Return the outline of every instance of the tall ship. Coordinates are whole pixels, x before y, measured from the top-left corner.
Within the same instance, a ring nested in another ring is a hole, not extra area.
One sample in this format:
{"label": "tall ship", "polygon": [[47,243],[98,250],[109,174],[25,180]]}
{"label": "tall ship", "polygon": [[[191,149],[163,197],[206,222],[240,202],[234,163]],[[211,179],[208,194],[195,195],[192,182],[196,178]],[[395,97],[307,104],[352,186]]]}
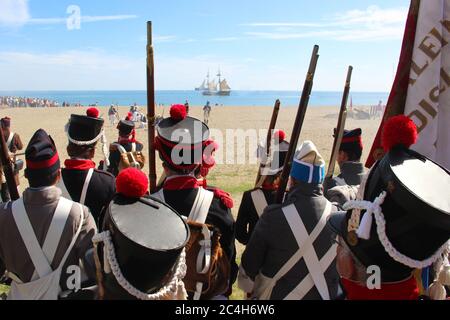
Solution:
{"label": "tall ship", "polygon": [[201,91],[203,95],[208,96],[216,96],[214,95],[223,96],[229,96],[231,92],[231,89],[227,82],[225,78],[222,79],[222,75],[220,69],[219,70],[216,79],[211,79],[209,71],[208,72],[206,78],[202,83],[202,84],[194,90],[199,91]]}

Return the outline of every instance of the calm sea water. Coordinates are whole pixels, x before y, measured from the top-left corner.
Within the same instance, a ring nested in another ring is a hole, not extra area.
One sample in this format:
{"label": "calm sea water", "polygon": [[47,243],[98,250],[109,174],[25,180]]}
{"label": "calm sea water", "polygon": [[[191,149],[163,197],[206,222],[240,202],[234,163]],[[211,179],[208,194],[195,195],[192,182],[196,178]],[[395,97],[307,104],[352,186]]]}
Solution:
{"label": "calm sea water", "polygon": [[[183,103],[187,100],[192,105],[204,105],[208,100],[212,105],[237,106],[273,106],[276,99],[280,99],[283,106],[298,106],[300,98],[300,92],[294,91],[233,91],[230,96],[203,96],[201,92],[195,91],[165,90],[156,92],[156,103],[168,105],[178,103]],[[97,103],[102,106],[113,104],[123,105],[127,106],[136,103],[139,105],[146,105],[146,91],[139,91],[0,91],[0,96],[15,96],[39,98],[45,98],[60,102],[79,103],[83,105],[88,105]],[[310,106],[321,106],[340,105],[342,97],[342,92],[317,91],[312,93],[310,100]],[[353,105],[376,105],[381,100],[385,104],[388,97],[388,93],[382,92],[352,92],[351,96],[353,100]]]}

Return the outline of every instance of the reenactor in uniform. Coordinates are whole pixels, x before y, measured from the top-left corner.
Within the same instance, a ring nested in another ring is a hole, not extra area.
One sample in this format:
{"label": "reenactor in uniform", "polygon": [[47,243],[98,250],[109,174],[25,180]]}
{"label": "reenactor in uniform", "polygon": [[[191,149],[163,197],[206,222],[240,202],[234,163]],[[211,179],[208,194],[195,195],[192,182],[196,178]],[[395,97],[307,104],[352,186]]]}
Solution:
{"label": "reenactor in uniform", "polygon": [[[26,150],[26,163],[25,176],[28,180],[30,187],[25,190],[22,197],[17,200],[0,207],[0,257],[8,271],[8,276],[12,281],[8,299],[19,300],[57,299],[63,297],[68,291],[75,290],[80,287],[83,283],[75,283],[70,288],[68,278],[77,274],[76,270],[83,270],[80,261],[85,261],[86,254],[89,249],[93,248],[92,239],[97,230],[94,220],[88,208],[65,198],[61,196],[61,191],[56,186],[61,174],[59,157],[54,143],[44,130],[40,129],[32,137]],[[84,268],[88,277],[87,282],[91,281],[95,282],[95,273]]]}
{"label": "reenactor in uniform", "polygon": [[[23,149],[23,144],[18,134],[11,131],[11,118],[7,117],[3,117],[0,121],[1,130],[3,131],[4,138],[9,151],[12,155],[14,161],[15,163],[14,154]],[[6,202],[10,201],[10,196],[7,184],[2,171],[0,171],[1,193],[2,202]],[[16,184],[19,188],[20,183],[19,174],[19,168],[15,167],[14,174]]]}
{"label": "reenactor in uniform", "polygon": [[280,205],[276,204],[267,207],[257,224],[242,257],[238,280],[239,286],[245,292],[250,299],[271,300],[336,299],[340,294],[339,278],[335,267],[336,247],[329,241],[333,233],[326,226],[327,217],[336,209],[323,195],[322,184],[325,172],[325,163],[321,156],[312,142],[306,140],[295,155],[290,176],[290,186],[284,202]]}
{"label": "reenactor in uniform", "polygon": [[351,201],[345,205],[346,212],[332,214],[328,224],[338,234],[337,267],[347,299],[352,300],[419,300],[419,285],[414,276],[415,270],[429,268],[434,262],[435,280],[428,289],[429,298],[442,300],[446,298],[445,285],[450,286],[450,266],[448,262],[450,247],[450,172],[437,164],[409,148],[416,141],[417,135],[416,127],[413,121],[402,115],[391,118],[385,125],[382,141],[387,154],[374,165],[359,189],[357,200]]}
{"label": "reenactor in uniform", "polygon": [[[220,243],[223,250],[230,263],[230,279],[228,279],[228,291],[223,294],[229,296],[232,290],[232,285],[236,278],[238,269],[235,260],[236,256],[235,241],[235,222],[227,202],[217,195],[218,193],[206,190],[199,182],[196,176],[196,172],[201,165],[204,154],[205,146],[209,141],[209,128],[201,121],[187,116],[184,105],[173,105],[170,111],[171,116],[160,122],[157,128],[157,136],[155,140],[155,147],[162,161],[166,178],[160,191],[153,195],[167,203],[183,216],[190,216],[191,211],[206,213],[205,223],[218,228],[221,234]],[[176,159],[176,155],[181,156]]]}
{"label": "reenactor in uniform", "polygon": [[122,171],[117,178],[117,193],[107,208],[102,232],[94,237],[93,241],[95,245],[94,256],[96,263],[98,279],[97,299],[114,300],[185,300],[187,296],[183,281],[186,271],[185,253],[184,248],[189,238],[189,229],[183,218],[170,207],[158,200],[148,197],[148,179],[143,172],[134,168],[129,168]]}
{"label": "reenactor in uniform", "polygon": [[[67,128],[68,141],[67,151],[70,158],[64,162],[65,168],[62,169],[62,178],[57,186],[62,190],[64,197],[68,198],[87,206],[90,210],[96,222],[98,223],[102,209],[109,204],[115,193],[115,178],[111,173],[96,169],[96,165],[92,160],[94,157],[97,144],[101,140],[103,149],[107,148],[103,128],[105,119],[99,118],[99,113],[97,108],[89,108],[86,116],[82,115],[71,115]],[[107,158],[106,154],[103,155]]]}
{"label": "reenactor in uniform", "polygon": [[130,113],[125,120],[121,120],[118,125],[117,128],[119,132],[119,137],[117,142],[110,144],[110,150],[108,171],[115,176],[117,176],[119,172],[119,165],[122,152],[130,152],[137,151],[139,152],[143,150],[143,144],[137,141],[136,138],[135,123],[131,119]]}
{"label": "reenactor in uniform", "polygon": [[348,200],[354,200],[356,196],[356,191],[361,182],[365,172],[364,166],[360,161],[363,149],[362,134],[362,130],[359,128],[349,131],[344,129],[344,132],[337,159],[340,170],[340,174],[330,180],[326,179],[324,186],[324,193],[330,201],[341,206]]}
{"label": "reenactor in uniform", "polygon": [[349,185],[356,186],[360,184],[365,173],[364,165],[360,162],[363,149],[362,134],[362,130],[358,128],[350,131],[344,129],[344,134],[342,140],[337,160],[340,170],[340,174],[334,178],[328,185],[328,189],[338,186]]}
{"label": "reenactor in uniform", "polygon": [[273,155],[271,159],[265,160],[265,155],[259,155],[262,163],[260,170],[260,178],[257,183],[257,187],[251,190],[244,192],[236,221],[236,240],[246,246],[259,219],[267,206],[274,203],[278,187],[279,179],[282,171],[289,146],[289,144],[285,139],[286,134],[282,131],[277,131],[274,135]]}

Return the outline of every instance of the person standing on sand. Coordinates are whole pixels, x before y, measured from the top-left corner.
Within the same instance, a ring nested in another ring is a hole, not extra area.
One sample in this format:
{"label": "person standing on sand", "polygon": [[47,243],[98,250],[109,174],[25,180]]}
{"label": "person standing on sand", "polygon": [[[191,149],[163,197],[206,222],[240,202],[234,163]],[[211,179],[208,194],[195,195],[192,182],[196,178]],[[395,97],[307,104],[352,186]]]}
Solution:
{"label": "person standing on sand", "polygon": [[[11,131],[11,118],[7,117],[3,117],[0,121],[1,130],[3,131],[3,135],[6,141],[6,144],[14,164],[15,162],[15,153],[23,149],[23,144],[19,135]],[[7,184],[2,170],[0,171],[1,191],[1,197],[3,202],[7,202],[11,200]],[[14,172],[14,176],[17,187],[19,188],[20,185],[19,172],[18,168],[15,168]]]}
{"label": "person standing on sand", "polygon": [[118,111],[117,110],[113,104],[112,103],[108,111],[109,120],[112,126],[114,126],[119,117],[118,115]]}
{"label": "person standing on sand", "polygon": [[95,271],[90,268],[85,258],[87,251],[93,248],[92,239],[97,230],[94,220],[88,208],[65,198],[61,196],[61,191],[55,186],[60,178],[60,163],[56,147],[52,139],[44,130],[40,129],[32,137],[25,152],[26,164],[25,175],[30,187],[25,190],[21,198],[4,206],[0,206],[0,258],[8,271],[7,276],[13,281],[7,299],[14,300],[57,300],[76,290],[77,285],[82,286],[81,280],[70,289],[68,278],[74,275],[74,270],[86,275],[87,281],[83,284],[92,285],[95,281]]}
{"label": "person standing on sand", "polygon": [[[102,232],[94,237],[93,241],[95,245],[94,256],[97,261],[97,288],[84,290],[91,293],[90,297],[94,296],[98,300],[186,300],[187,294],[183,281],[186,271],[186,256],[184,248],[189,239],[189,227],[180,215],[164,203],[148,196],[149,181],[146,175],[141,171],[134,168],[129,168],[122,171],[117,178],[117,193],[107,207]],[[89,293],[81,295],[86,297]]]}
{"label": "person standing on sand", "polygon": [[[333,213],[327,224],[337,234],[337,268],[348,300],[417,300],[421,299],[444,300],[449,298],[445,287],[450,284],[450,266],[449,262],[450,242],[450,202],[449,198],[450,172],[422,155],[408,148],[417,141],[417,128],[413,121],[404,115],[391,118],[384,126],[382,139],[385,156],[375,163],[361,185],[356,201],[349,201],[346,205],[346,212]],[[425,280],[423,289],[421,280]],[[421,279],[420,273],[425,276]]]}
{"label": "person standing on sand", "polygon": [[[337,160],[340,170],[340,174],[329,181],[327,180],[324,192],[328,199],[333,202],[336,202],[342,205],[348,200],[353,200],[356,194],[348,187],[359,186],[365,173],[365,169],[363,163],[360,162],[363,150],[362,133],[362,129],[358,128],[350,131],[345,130],[340,147]],[[340,192],[345,190],[350,191],[351,195],[342,198]],[[330,190],[336,187],[343,187],[332,190]]]}
{"label": "person standing on sand", "polygon": [[248,244],[242,256],[238,280],[239,287],[252,299],[263,300],[333,300],[341,295],[338,273],[335,266],[336,246],[331,243],[333,232],[325,227],[327,220],[331,213],[337,210],[323,195],[322,184],[325,173],[325,162],[311,141],[305,141],[299,150],[295,154],[290,175],[290,183],[289,190],[283,203],[269,206],[265,209],[256,226]]}
{"label": "person standing on sand", "polygon": [[190,108],[189,103],[186,99],[185,106],[187,115],[189,115],[189,106]]}
{"label": "person standing on sand", "polygon": [[112,173],[116,177],[119,173],[119,168],[121,160],[121,155],[126,152],[141,152],[144,148],[143,144],[137,141],[136,138],[135,123],[131,119],[133,114],[129,113],[125,120],[120,121],[117,127],[119,134],[118,141],[110,144],[110,150],[108,172]]}
{"label": "person standing on sand", "polygon": [[289,143],[285,140],[286,134],[281,130],[274,133],[274,137],[273,154],[272,159],[265,160],[266,155],[264,150],[264,155],[259,155],[262,164],[260,170],[260,181],[257,182],[257,187],[248,191],[244,191],[236,222],[236,238],[243,246],[247,244],[258,221],[267,206],[275,203],[275,200],[279,181],[289,146]]}
{"label": "person standing on sand", "polygon": [[[219,241],[227,262],[230,273],[221,285],[225,289],[214,300],[225,300],[232,294],[232,286],[235,281],[237,273],[235,238],[235,222],[226,197],[221,197],[219,190],[212,191],[206,190],[196,174],[208,155],[206,150],[217,148],[213,146],[208,148],[211,142],[209,138],[209,129],[206,124],[197,119],[187,116],[184,105],[173,105],[170,111],[170,117],[161,121],[157,128],[157,136],[155,140],[155,147],[163,164],[164,173],[166,178],[160,190],[152,196],[165,202],[185,217],[192,217],[195,222],[202,224],[206,223],[219,229],[221,236]],[[195,292],[189,291],[189,298],[202,299],[202,291],[197,288]],[[179,159],[177,151],[178,146],[193,151],[185,154]],[[176,131],[184,133],[182,146]],[[188,274],[194,274],[194,270],[188,270]],[[203,177],[208,173],[204,172]]]}
{"label": "person standing on sand", "polygon": [[203,109],[204,113],[204,123],[208,125],[209,123],[210,114],[211,110],[210,102],[208,100],[207,102]]}
{"label": "person standing on sand", "polygon": [[[71,115],[67,129],[68,141],[67,152],[70,158],[65,161],[65,168],[62,169],[61,176],[58,186],[62,191],[62,195],[67,198],[87,206],[90,210],[97,224],[100,219],[100,215],[104,207],[108,205],[115,193],[115,178],[111,173],[101,170],[95,169],[96,165],[92,160],[95,156],[95,152],[97,144],[101,139],[103,150],[107,147],[103,132],[104,120],[99,115],[98,109],[94,108],[87,109],[87,115]],[[104,154],[105,158],[108,156]]]}

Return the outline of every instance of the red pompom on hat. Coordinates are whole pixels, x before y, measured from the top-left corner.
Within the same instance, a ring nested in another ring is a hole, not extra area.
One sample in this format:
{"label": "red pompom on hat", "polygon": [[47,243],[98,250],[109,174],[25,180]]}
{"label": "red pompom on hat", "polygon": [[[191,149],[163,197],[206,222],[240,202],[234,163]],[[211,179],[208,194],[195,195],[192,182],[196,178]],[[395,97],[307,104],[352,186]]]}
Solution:
{"label": "red pompom on hat", "polygon": [[147,176],[141,171],[135,168],[127,168],[119,173],[116,179],[116,187],[117,193],[129,198],[140,198],[147,194],[149,186],[149,182]]}
{"label": "red pompom on hat", "polygon": [[93,107],[91,108],[89,108],[86,112],[87,116],[94,118],[98,118],[100,113],[98,109]]}
{"label": "red pompom on hat", "polygon": [[407,148],[416,143],[418,135],[417,128],[414,122],[408,117],[404,115],[399,115],[393,117],[388,120],[384,127],[382,137],[382,143],[383,147],[386,152],[390,151],[394,146],[402,145]]}
{"label": "red pompom on hat", "polygon": [[170,110],[170,115],[172,119],[176,121],[180,121],[184,120],[187,116],[186,106],[185,105],[177,104],[178,105],[173,105]]}
{"label": "red pompom on hat", "polygon": [[282,130],[279,130],[274,133],[274,139],[279,142],[280,142],[284,141],[286,137],[286,133]]}

